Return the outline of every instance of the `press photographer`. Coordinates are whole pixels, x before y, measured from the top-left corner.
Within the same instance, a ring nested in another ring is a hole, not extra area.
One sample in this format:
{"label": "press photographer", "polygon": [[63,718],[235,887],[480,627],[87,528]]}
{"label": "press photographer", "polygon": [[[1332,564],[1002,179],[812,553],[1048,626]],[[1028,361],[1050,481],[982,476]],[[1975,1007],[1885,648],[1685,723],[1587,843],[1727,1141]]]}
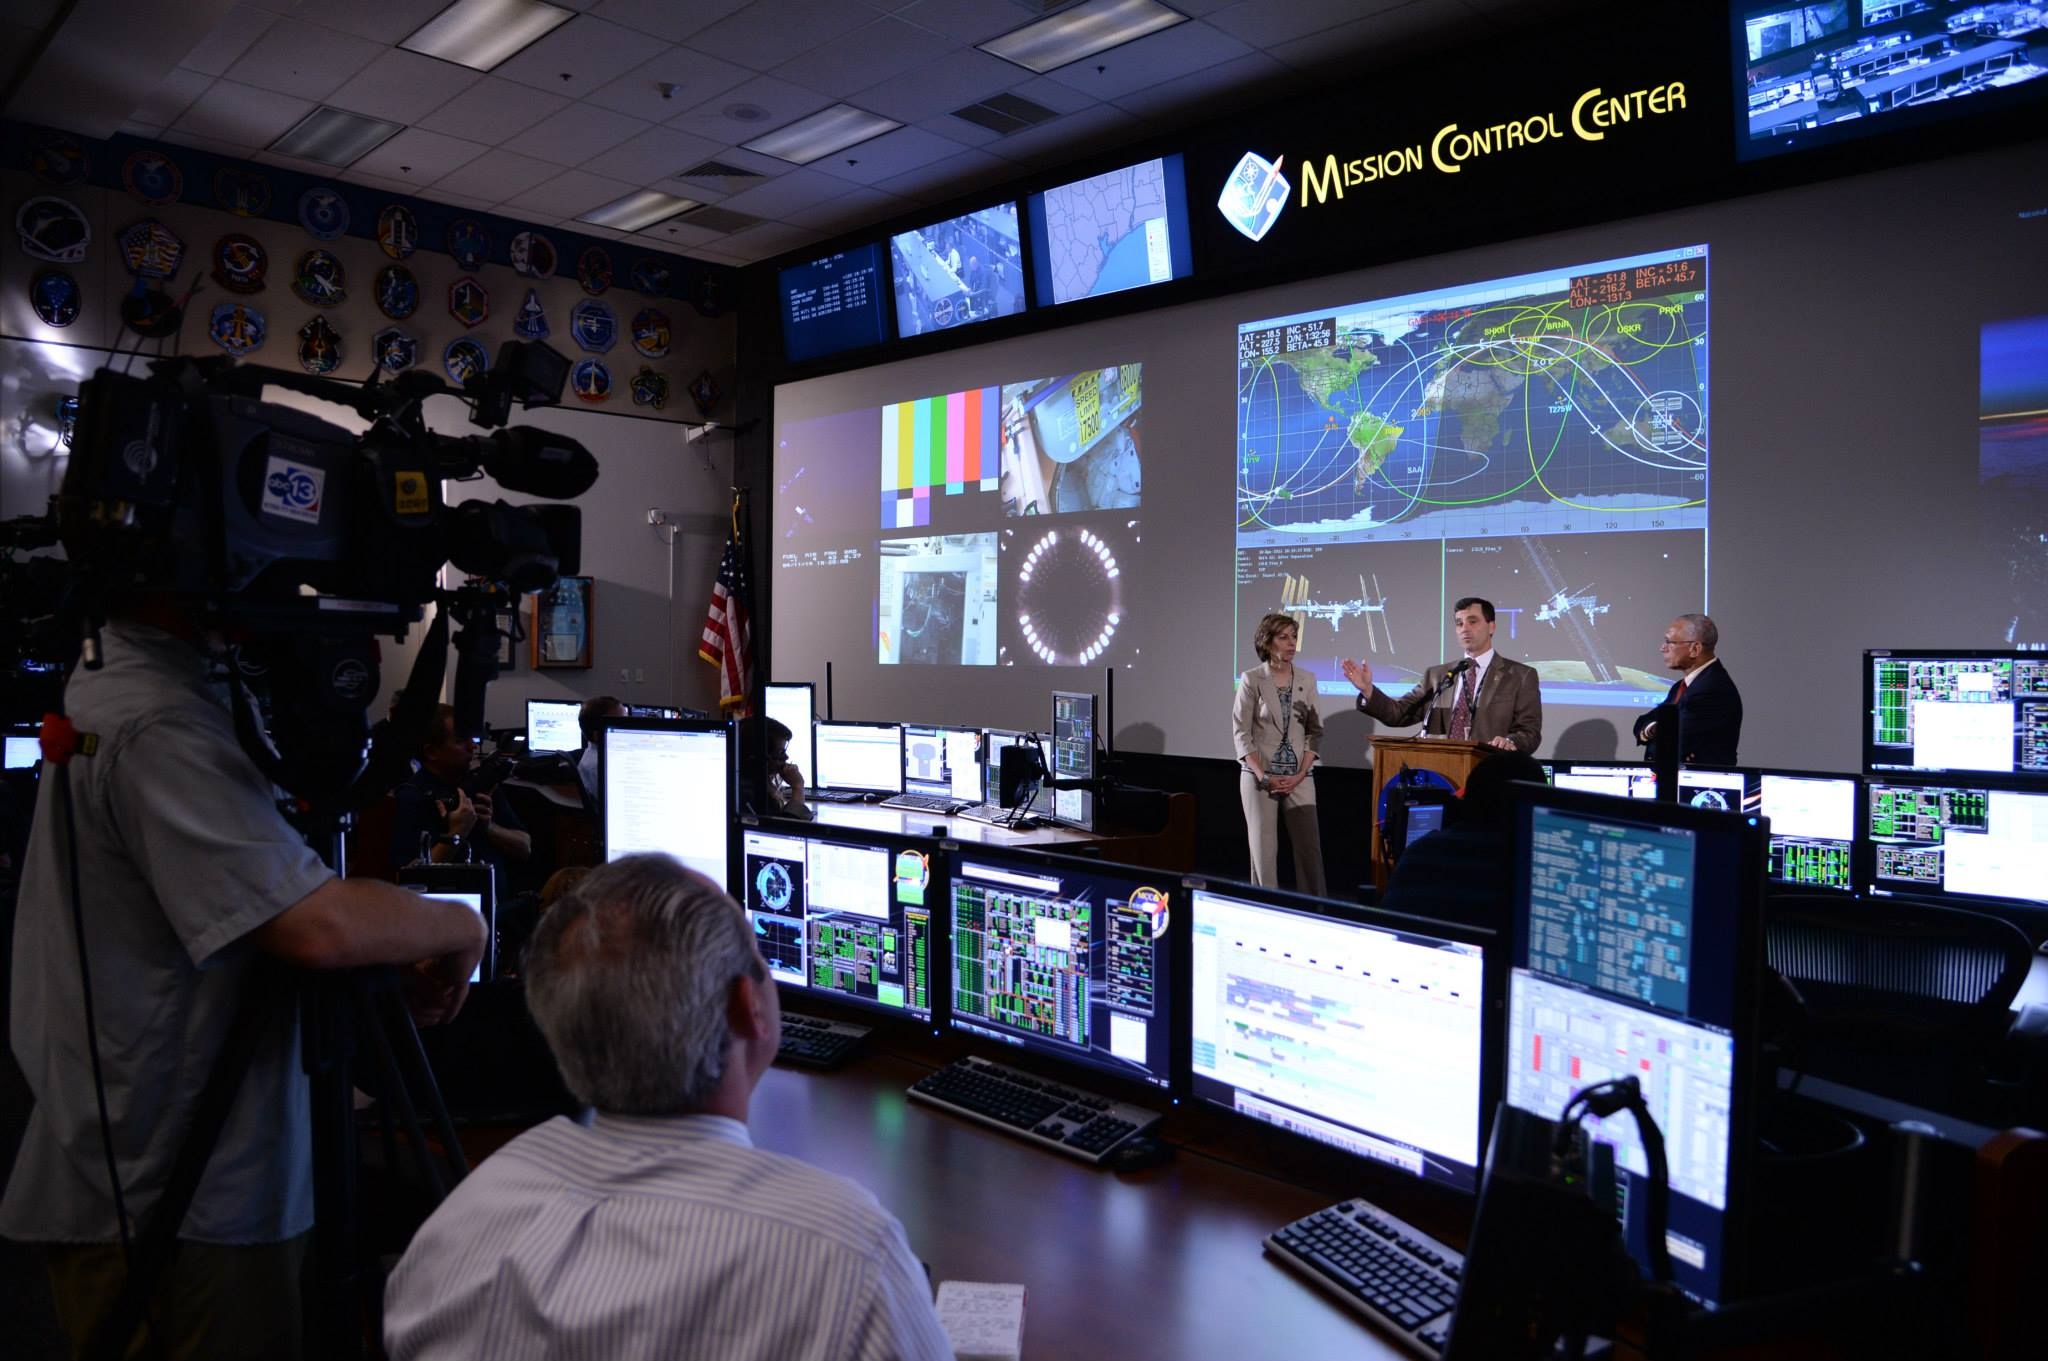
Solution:
{"label": "press photographer", "polygon": [[[20,892],[13,973],[12,1045],[36,1100],[0,1209],[0,1234],[41,1245],[65,1330],[78,1354],[122,1355],[145,1334],[144,1355],[277,1358],[302,1354],[301,1272],[315,1225],[316,1108],[301,1060],[304,981],[322,972],[392,964],[411,1015],[425,1025],[454,1016],[486,942],[472,911],[375,881],[338,878],[330,866],[347,816],[398,784],[428,725],[456,624],[455,724],[475,732],[499,643],[489,602],[438,586],[444,561],[515,591],[538,589],[575,553],[574,509],[442,504],[440,481],[486,470],[513,490],[573,497],[595,480],[595,460],[568,441],[523,428],[459,440],[427,431],[419,407],[446,386],[427,374],[362,387],[208,360],[171,359],[139,378],[102,370],[83,386],[77,444],[58,503],[68,561],[60,610],[73,620],[78,657],[44,737],[46,759]],[[503,425],[513,399],[542,404],[558,397],[565,361],[546,348],[509,345],[490,381],[465,391],[478,424]],[[399,636],[439,606],[397,714],[372,740],[363,709],[378,689],[376,635]],[[351,404],[373,423],[363,438],[260,398],[268,384]],[[345,1319],[319,1348],[355,1346]]]}

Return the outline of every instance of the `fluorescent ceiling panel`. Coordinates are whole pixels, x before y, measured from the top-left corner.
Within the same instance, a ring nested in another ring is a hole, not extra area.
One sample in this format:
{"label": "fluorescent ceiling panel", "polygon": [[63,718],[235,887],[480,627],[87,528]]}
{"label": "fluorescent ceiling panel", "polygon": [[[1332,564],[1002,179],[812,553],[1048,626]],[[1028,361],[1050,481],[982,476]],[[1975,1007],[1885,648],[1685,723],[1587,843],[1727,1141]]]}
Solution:
{"label": "fluorescent ceiling panel", "polygon": [[269,146],[271,151],[339,167],[350,165],[402,130],[402,124],[323,106],[307,115]]}
{"label": "fluorescent ceiling panel", "polygon": [[489,71],[574,17],[572,12],[538,0],[457,0],[399,44],[402,48],[480,71]]}
{"label": "fluorescent ceiling panel", "polygon": [[1154,0],[1086,0],[1081,4],[978,45],[981,50],[1041,74],[1119,46],[1186,21],[1188,17]]}
{"label": "fluorescent ceiling panel", "polygon": [[699,205],[698,201],[686,199],[652,190],[643,190],[579,215],[578,220],[629,232],[635,232]]}
{"label": "fluorescent ceiling panel", "polygon": [[901,127],[901,123],[840,103],[743,144],[746,149],[800,165],[804,165]]}

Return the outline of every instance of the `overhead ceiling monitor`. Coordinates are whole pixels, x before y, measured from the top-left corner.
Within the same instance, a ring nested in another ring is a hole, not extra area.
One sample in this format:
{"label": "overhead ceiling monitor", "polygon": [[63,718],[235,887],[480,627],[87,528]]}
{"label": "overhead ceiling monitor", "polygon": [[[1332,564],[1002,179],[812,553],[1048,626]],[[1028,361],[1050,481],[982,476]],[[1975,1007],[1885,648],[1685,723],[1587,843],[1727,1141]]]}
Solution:
{"label": "overhead ceiling monitor", "polygon": [[1185,278],[1193,272],[1182,157],[1175,154],[1110,171],[1033,195],[1027,203],[1036,297],[1041,305],[1060,304]]}
{"label": "overhead ceiling monitor", "polygon": [[731,812],[736,805],[730,726],[720,721],[609,718],[605,721],[601,767],[604,844],[607,863],[637,853],[666,853],[730,891]]}
{"label": "overhead ceiling monitor", "polygon": [[904,338],[1019,313],[1026,308],[1017,204],[1009,201],[891,237],[891,251],[898,336]]}
{"label": "overhead ceiling monitor", "polygon": [[[1752,0],[1730,7],[1738,154],[1745,160],[1972,115],[2014,111],[2048,96],[2048,7],[2033,3],[1984,3],[1959,7],[1955,0],[1831,0],[1816,5]],[[1968,134],[1960,132],[1958,150],[1968,149]]]}
{"label": "overhead ceiling monitor", "polygon": [[846,351],[877,346],[887,338],[887,285],[883,271],[882,248],[878,241],[779,271],[777,292],[781,306],[785,355],[793,364]]}
{"label": "overhead ceiling monitor", "polygon": [[1865,771],[1874,776],[1906,773],[1983,775],[2004,783],[2048,786],[2048,654],[2013,651],[1913,652],[1874,650],[1865,653]]}

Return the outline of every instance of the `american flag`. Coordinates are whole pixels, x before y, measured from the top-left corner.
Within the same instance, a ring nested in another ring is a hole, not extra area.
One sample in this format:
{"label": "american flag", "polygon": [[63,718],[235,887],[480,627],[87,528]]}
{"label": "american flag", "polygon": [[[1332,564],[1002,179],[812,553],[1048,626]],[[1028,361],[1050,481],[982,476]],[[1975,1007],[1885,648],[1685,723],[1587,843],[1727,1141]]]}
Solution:
{"label": "american flag", "polygon": [[745,717],[750,689],[752,662],[747,580],[741,520],[742,502],[736,495],[733,505],[731,527],[714,586],[698,652],[702,659],[720,668],[720,708]]}

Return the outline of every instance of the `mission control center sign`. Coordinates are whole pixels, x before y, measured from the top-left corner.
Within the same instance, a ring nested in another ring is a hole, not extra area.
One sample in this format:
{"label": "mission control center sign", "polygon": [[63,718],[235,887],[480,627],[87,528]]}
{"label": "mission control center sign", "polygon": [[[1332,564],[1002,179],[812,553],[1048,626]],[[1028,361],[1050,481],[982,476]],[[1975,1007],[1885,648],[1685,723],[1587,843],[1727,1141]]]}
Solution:
{"label": "mission control center sign", "polygon": [[1579,93],[1568,106],[1468,128],[1455,121],[1444,123],[1428,139],[1347,158],[1333,151],[1309,155],[1298,162],[1298,187],[1290,182],[1285,154],[1269,159],[1255,151],[1247,151],[1229,174],[1216,205],[1231,226],[1253,242],[1261,241],[1293,199],[1303,211],[1406,175],[1459,175],[1473,162],[1553,142],[1599,142],[1631,125],[1688,112],[1686,84],[1676,80],[1615,94],[1596,86]]}

